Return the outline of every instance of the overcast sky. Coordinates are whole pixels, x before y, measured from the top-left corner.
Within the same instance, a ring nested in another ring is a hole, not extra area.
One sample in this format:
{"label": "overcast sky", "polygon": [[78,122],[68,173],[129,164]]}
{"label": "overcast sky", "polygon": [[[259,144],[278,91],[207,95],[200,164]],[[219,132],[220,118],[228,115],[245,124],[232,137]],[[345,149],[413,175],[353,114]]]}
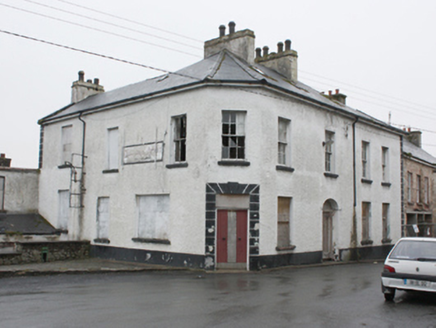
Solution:
{"label": "overcast sky", "polygon": [[[436,157],[436,37],[436,0],[353,0],[320,0],[246,1],[224,0],[211,1],[83,0],[0,0],[0,30],[121,59],[169,71],[177,70],[201,60],[203,56],[203,42],[218,37],[218,26],[234,20],[237,30],[252,29],[256,36],[256,47],[269,46],[270,51],[276,51],[277,42],[292,39],[292,49],[298,51],[299,80],[321,91],[339,89],[348,96],[347,104],[386,122],[391,112],[391,121],[397,127],[405,126],[422,129],[423,133],[423,148]],[[99,78],[106,91],[162,74],[157,71],[85,54],[0,32],[0,152],[11,158],[13,167],[36,168],[38,163],[39,127],[37,120],[69,104],[71,99],[71,86],[79,70],[85,70],[85,79]]]}

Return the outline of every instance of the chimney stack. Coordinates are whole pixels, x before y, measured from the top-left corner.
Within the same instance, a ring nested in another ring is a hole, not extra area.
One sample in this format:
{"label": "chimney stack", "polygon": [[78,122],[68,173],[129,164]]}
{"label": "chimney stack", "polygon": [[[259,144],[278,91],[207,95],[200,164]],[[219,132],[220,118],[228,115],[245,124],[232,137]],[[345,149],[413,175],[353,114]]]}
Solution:
{"label": "chimney stack", "polygon": [[344,94],[340,93],[340,89],[336,89],[334,95],[331,89],[328,92],[328,96],[326,96],[323,92],[322,94],[331,100],[335,101],[343,105],[346,105],[346,100],[347,96]]}
{"label": "chimney stack", "polygon": [[417,130],[418,131],[411,131],[411,130],[409,127],[407,133],[408,131],[407,139],[416,146],[420,148],[422,148],[422,132]]}
{"label": "chimney stack", "polygon": [[73,82],[72,89],[72,95],[71,102],[76,103],[90,96],[95,94],[104,92],[104,87],[99,84],[99,79],[97,78],[94,79],[94,83],[90,78],[85,83],[84,76],[84,72],[79,70],[78,75],[78,81]]}
{"label": "chimney stack", "polygon": [[229,34],[225,35],[226,26],[222,25],[219,28],[219,37],[205,42],[204,47],[204,58],[207,58],[218,53],[224,49],[228,50],[237,56],[251,64],[255,63],[254,62],[253,53],[254,55],[254,42],[255,36],[253,31],[247,29],[240,31],[235,31],[235,23],[230,21],[229,26]]}
{"label": "chimney stack", "polygon": [[291,82],[298,82],[298,67],[297,63],[298,55],[296,51],[291,49],[291,40],[287,40],[284,42],[279,42],[277,45],[277,53],[269,53],[267,46],[263,47],[263,56],[259,56],[260,48],[256,49],[256,55],[255,62],[274,70],[281,74]]}
{"label": "chimney stack", "polygon": [[0,167],[10,167],[11,165],[11,160],[10,158],[6,158],[6,155],[3,153],[1,153],[0,156]]}

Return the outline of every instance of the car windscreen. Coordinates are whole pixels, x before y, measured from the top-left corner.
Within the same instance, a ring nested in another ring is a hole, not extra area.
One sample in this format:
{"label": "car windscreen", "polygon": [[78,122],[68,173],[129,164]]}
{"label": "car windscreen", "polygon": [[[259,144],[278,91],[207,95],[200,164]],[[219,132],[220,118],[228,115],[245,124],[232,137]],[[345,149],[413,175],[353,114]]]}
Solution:
{"label": "car windscreen", "polygon": [[430,241],[422,241],[404,240],[399,242],[392,252],[389,258],[391,259],[406,260],[435,261],[436,261],[436,242]]}

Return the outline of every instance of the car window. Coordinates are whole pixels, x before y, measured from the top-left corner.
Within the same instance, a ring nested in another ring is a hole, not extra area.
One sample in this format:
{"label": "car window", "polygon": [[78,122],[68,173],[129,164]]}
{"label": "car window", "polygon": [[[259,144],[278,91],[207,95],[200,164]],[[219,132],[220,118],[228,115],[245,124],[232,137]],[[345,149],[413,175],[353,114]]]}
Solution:
{"label": "car window", "polygon": [[413,260],[432,261],[436,261],[436,242],[424,241],[402,240],[404,241],[400,241],[390,255],[390,259],[400,259]]}

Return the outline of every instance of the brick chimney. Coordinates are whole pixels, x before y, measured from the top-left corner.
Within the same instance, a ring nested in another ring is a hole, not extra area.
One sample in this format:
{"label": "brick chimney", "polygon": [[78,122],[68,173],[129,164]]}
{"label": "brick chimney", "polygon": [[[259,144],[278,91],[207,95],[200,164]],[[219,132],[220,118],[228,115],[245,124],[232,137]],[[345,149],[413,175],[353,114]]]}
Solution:
{"label": "brick chimney", "polygon": [[79,70],[78,75],[78,81],[73,82],[72,89],[72,95],[71,102],[76,103],[90,96],[95,94],[104,92],[104,87],[99,84],[99,79],[95,78],[93,83],[91,80],[84,81],[84,72]]}
{"label": "brick chimney", "polygon": [[291,41],[286,39],[285,43],[279,42],[277,46],[277,53],[269,53],[269,49],[267,46],[263,47],[263,55],[262,53],[262,49],[258,48],[256,50],[256,55],[255,62],[274,70],[286,77],[286,78],[292,82],[298,82],[298,61],[297,63],[298,55],[295,50],[291,50]]}
{"label": "brick chimney", "polygon": [[253,31],[247,29],[241,31],[235,32],[235,23],[230,21],[229,26],[229,34],[225,35],[226,26],[222,25],[219,28],[220,33],[218,38],[210,40],[205,42],[204,47],[204,58],[207,58],[211,56],[220,52],[221,50],[226,49],[251,64],[255,63],[254,62],[254,56],[255,36]]}
{"label": "brick chimney", "polygon": [[420,131],[411,131],[409,127],[407,138],[411,143],[420,148],[422,148],[422,132]]}
{"label": "brick chimney", "polygon": [[11,163],[11,159],[5,157],[7,156],[3,153],[1,153],[0,156],[0,167],[10,167]]}

